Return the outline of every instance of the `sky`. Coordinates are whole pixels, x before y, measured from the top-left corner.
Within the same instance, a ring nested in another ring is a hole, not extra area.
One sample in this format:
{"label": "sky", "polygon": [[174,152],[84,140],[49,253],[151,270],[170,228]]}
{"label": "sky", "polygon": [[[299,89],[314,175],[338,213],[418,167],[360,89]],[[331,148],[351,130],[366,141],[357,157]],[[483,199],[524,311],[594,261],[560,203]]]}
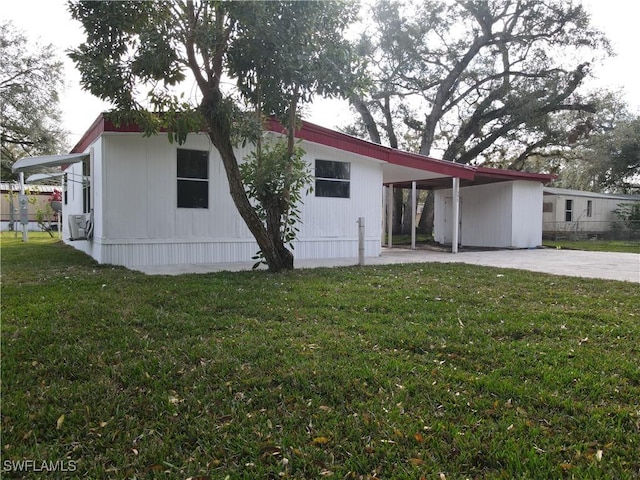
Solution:
{"label": "sky", "polygon": [[[79,23],[71,19],[66,7],[66,0],[4,0],[0,6],[0,20],[11,20],[16,28],[23,31],[32,43],[52,44],[58,49],[60,57],[64,62],[66,87],[61,96],[60,104],[63,115],[64,128],[69,132],[70,147],[76,143],[102,111],[108,110],[110,106],[81,89],[80,76],[71,60],[66,57],[65,51],[78,46],[84,39]],[[593,24],[608,36],[616,53],[615,57],[607,60],[603,65],[593,68],[598,80],[590,84],[595,88],[622,89],[624,97],[634,112],[640,113],[640,53],[640,39],[637,22],[640,17],[640,2],[636,0],[582,0],[591,13]],[[350,117],[348,105],[342,101],[320,100],[306,110],[306,120],[330,128],[335,128],[345,125]]]}

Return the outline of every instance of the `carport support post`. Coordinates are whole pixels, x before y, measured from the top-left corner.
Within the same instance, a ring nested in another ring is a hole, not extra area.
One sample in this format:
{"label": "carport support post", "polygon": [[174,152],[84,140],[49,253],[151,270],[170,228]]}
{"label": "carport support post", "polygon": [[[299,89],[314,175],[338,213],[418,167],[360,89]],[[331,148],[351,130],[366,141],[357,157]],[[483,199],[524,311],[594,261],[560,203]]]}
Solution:
{"label": "carport support post", "polygon": [[417,191],[416,193],[417,188],[416,181],[413,181],[412,184],[411,210],[411,248],[415,250],[416,246],[416,226],[417,204]]}
{"label": "carport support post", "polygon": [[460,192],[460,178],[456,177],[453,177],[453,182],[452,217],[452,253],[458,253],[459,227],[459,214]]}
{"label": "carport support post", "polygon": [[[22,211],[21,213],[22,235],[22,242],[28,242],[28,212],[26,215],[26,222],[23,222],[22,215]],[[20,204],[25,198],[24,174],[25,173],[20,172],[19,175],[20,197]],[[20,208],[22,209],[23,207],[21,204]],[[24,206],[25,210],[28,207]]]}
{"label": "carport support post", "polygon": [[392,240],[393,218],[393,204],[394,206],[393,197],[393,184],[389,184],[387,187],[387,244],[388,248],[392,248]]}

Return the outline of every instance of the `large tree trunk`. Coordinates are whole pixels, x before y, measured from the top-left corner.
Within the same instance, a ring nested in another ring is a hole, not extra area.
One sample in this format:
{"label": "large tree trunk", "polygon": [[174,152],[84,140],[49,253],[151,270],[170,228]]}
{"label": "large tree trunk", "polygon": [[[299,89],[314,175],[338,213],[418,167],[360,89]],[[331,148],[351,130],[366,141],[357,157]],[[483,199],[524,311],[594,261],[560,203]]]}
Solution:
{"label": "large tree trunk", "polygon": [[392,235],[398,235],[402,234],[402,222],[403,214],[404,200],[403,189],[393,187],[393,210]]}
{"label": "large tree trunk", "polygon": [[255,211],[246,194],[237,161],[230,138],[230,131],[231,127],[225,116],[216,114],[216,106],[221,104],[214,99],[209,101],[203,100],[201,107],[208,126],[210,139],[220,154],[227,176],[231,197],[239,213],[256,240],[270,271],[277,272],[293,268],[294,259],[292,254],[285,246],[279,235],[271,235]]}
{"label": "large tree trunk", "polygon": [[412,207],[411,194],[411,190],[408,190],[408,194],[404,196],[403,212],[402,225],[402,235],[410,235],[412,227],[412,218],[413,214]]}
{"label": "large tree trunk", "polygon": [[433,209],[434,201],[434,195],[432,190],[429,190],[427,195],[424,201],[422,212],[418,224],[418,232],[432,236],[433,234],[434,213]]}

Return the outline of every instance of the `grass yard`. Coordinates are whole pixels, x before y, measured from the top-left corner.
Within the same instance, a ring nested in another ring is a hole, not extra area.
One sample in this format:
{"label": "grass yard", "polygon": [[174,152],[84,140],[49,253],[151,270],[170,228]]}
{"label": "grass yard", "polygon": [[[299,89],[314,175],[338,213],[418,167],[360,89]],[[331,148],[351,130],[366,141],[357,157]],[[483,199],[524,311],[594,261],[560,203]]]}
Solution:
{"label": "grass yard", "polygon": [[264,272],[149,277],[119,267],[103,266],[56,240],[34,235],[28,245],[2,236],[2,478],[43,478],[43,473],[17,471],[21,460],[59,462],[51,478],[171,478],[228,479],[283,478],[387,479],[638,478],[640,474],[640,301],[637,284],[561,277],[456,264],[439,264],[307,270],[275,275]]}
{"label": "grass yard", "polygon": [[640,240],[580,240],[576,241],[568,240],[544,240],[542,244],[546,247],[574,250],[599,251],[611,252],[634,253],[640,254]]}

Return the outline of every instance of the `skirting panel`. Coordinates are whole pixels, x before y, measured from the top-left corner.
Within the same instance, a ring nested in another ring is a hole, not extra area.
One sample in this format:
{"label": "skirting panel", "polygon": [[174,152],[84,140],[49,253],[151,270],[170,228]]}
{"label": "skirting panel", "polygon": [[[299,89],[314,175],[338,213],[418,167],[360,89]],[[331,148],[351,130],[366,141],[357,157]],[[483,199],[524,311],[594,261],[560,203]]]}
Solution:
{"label": "skirting panel", "polygon": [[[133,267],[149,265],[213,264],[220,263],[251,262],[258,249],[257,244],[253,242],[195,242],[163,243],[153,242],[145,243],[138,240],[134,243],[103,243],[98,240],[91,242],[83,241],[67,243],[87,253],[100,263]],[[332,239],[330,240],[305,240],[296,242],[293,253],[296,259],[358,258],[358,240],[349,240]],[[365,243],[365,257],[373,257],[381,255],[380,239],[367,239]]]}
{"label": "skirting panel", "polygon": [[196,243],[190,242],[188,243],[155,243],[115,244],[103,245],[102,252],[102,263],[126,266],[130,267],[148,265],[210,264],[215,263],[249,262],[257,250],[256,244],[239,242],[235,243],[228,242],[220,243],[208,242]]}

